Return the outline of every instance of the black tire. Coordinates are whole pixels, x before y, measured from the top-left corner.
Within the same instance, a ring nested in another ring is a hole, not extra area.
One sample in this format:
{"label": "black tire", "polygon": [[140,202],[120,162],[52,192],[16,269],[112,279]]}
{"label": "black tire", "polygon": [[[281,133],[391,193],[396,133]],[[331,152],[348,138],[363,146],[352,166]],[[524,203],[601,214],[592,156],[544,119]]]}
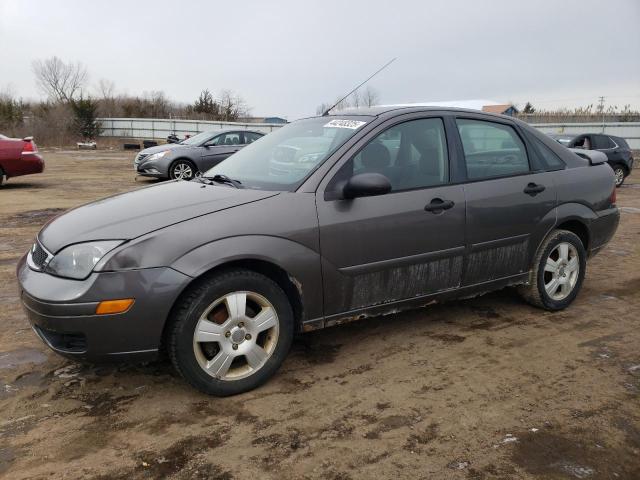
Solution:
{"label": "black tire", "polygon": [[0,185],[1,187],[4,181],[4,172],[2,168],[0,168]]}
{"label": "black tire", "polygon": [[[196,167],[193,162],[187,159],[176,159],[170,166],[168,171],[170,180],[174,180],[180,178],[187,181],[193,179],[197,175],[198,171]],[[181,166],[184,168],[188,168],[190,172],[189,176],[185,176],[179,177],[177,172]]]}
{"label": "black tire", "polygon": [[[586,250],[579,237],[570,231],[564,230],[553,230],[539,247],[530,273],[528,283],[518,287],[518,291],[525,301],[537,307],[552,311],[561,310],[570,305],[579,293],[586,271]],[[545,288],[546,280],[551,274],[545,271],[547,260],[557,247],[564,242],[573,246],[575,250],[579,267],[575,283],[566,297],[561,299],[554,299]]]}
{"label": "black tire", "polygon": [[[174,366],[184,379],[197,389],[204,393],[217,396],[227,396],[242,393],[258,387],[274,375],[288,354],[294,336],[294,315],[288,298],[279,285],[264,275],[244,269],[235,269],[221,272],[203,279],[182,295],[175,307],[167,331],[167,351]],[[200,365],[194,344],[194,333],[202,314],[217,300],[235,292],[254,292],[267,300],[276,312],[278,329],[277,340],[270,355],[260,368],[243,378],[227,380],[214,377]]]}
{"label": "black tire", "polygon": [[625,179],[627,175],[627,171],[625,167],[621,165],[614,165],[613,167],[615,178],[615,182],[616,188],[618,188],[623,184]]}

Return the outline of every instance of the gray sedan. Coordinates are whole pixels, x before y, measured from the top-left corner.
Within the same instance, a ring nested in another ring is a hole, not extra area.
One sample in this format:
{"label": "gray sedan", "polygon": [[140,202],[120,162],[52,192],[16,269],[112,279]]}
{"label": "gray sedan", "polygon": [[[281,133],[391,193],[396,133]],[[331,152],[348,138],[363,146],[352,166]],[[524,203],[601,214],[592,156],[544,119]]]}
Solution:
{"label": "gray sedan", "polygon": [[176,144],[161,145],[143,150],[136,155],[134,165],[137,174],[151,177],[189,180],[219,163],[245,146],[264,136],[263,132],[246,130],[228,130],[203,132]]}
{"label": "gray sedan", "polygon": [[[68,357],[90,361],[147,360],[165,351],[179,373],[195,387],[209,394],[231,395],[255,388],[272,376],[284,361],[295,334],[377,315],[386,315],[444,300],[469,297],[515,285],[526,302],[551,311],[567,308],[577,296],[586,275],[587,261],[610,241],[619,223],[613,172],[600,152],[580,151],[582,158],[532,127],[514,118],[468,110],[388,106],[299,120],[273,132],[191,181],[165,182],[76,208],[47,223],[16,267],[21,297],[34,332],[53,350]],[[601,263],[595,265],[592,279],[596,280]]]}

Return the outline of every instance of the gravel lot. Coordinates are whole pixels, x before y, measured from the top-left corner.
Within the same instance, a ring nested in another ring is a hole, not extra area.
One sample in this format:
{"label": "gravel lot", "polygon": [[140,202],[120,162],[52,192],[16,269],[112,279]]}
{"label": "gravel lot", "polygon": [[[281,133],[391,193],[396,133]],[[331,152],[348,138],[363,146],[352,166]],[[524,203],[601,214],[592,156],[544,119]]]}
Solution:
{"label": "gravel lot", "polygon": [[381,478],[468,479],[640,479],[640,185],[631,177],[618,192],[622,223],[612,243],[589,263],[585,284],[576,302],[566,311],[551,314],[526,305],[509,289],[472,299],[311,333],[297,340],[282,370],[265,386],[247,394],[225,399],[210,398],[190,389],[164,361],[145,365],[80,366],[51,353],[31,331],[20,306],[14,272],[17,259],[29,248],[36,233],[48,218],[78,204],[150,184],[147,180],[134,182],[131,153],[109,152],[43,151],[48,165],[44,174],[11,179],[0,191],[0,478],[211,478],[230,479],[261,478],[360,479]]}

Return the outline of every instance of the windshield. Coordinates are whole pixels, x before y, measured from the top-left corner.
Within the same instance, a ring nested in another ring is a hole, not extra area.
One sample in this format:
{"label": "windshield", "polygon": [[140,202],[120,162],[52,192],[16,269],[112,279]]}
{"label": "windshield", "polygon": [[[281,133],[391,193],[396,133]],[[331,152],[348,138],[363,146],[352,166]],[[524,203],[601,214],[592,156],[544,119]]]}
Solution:
{"label": "windshield", "polygon": [[217,132],[202,132],[178,143],[184,145],[198,145],[208,140],[214,136]]}
{"label": "windshield", "polygon": [[358,116],[337,118],[332,116],[306,119],[289,124],[267,135],[236,153],[206,172],[203,176],[225,175],[242,183],[242,187],[276,191],[294,190],[323,162],[338,148],[370,121],[371,117]]}

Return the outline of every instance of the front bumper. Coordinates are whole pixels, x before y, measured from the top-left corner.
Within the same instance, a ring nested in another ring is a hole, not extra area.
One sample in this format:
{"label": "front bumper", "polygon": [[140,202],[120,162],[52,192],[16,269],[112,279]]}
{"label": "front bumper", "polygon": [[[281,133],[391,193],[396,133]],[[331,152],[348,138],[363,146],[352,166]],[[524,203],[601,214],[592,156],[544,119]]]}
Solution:
{"label": "front bumper", "polygon": [[[165,267],[113,272],[94,272],[88,279],[80,281],[60,278],[30,269],[26,263],[26,255],[18,262],[17,273],[22,302],[29,321],[37,335],[51,348],[58,353],[67,357],[96,362],[124,360],[142,360],[154,358],[158,353],[165,323],[172,305],[191,278],[170,268]],[[127,312],[117,314],[95,315],[96,307],[101,300],[134,298],[135,302]]]}
{"label": "front bumper", "polygon": [[140,161],[136,159],[134,162],[134,169],[138,175],[143,176],[158,178],[168,178],[168,174],[166,166],[163,166],[156,163],[156,161],[147,161],[144,159]]}

